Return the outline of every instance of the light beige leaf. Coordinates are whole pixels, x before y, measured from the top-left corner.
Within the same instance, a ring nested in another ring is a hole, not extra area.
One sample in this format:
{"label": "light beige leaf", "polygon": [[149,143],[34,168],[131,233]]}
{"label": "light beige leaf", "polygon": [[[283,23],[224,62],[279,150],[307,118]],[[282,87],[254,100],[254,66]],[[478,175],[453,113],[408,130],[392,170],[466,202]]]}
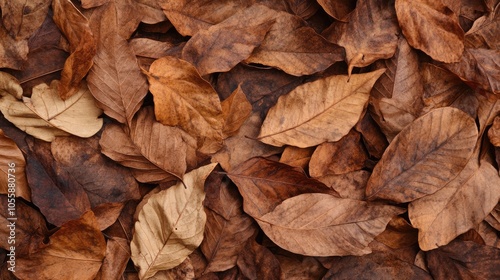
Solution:
{"label": "light beige leaf", "polygon": [[270,109],[262,126],[258,139],[265,143],[276,146],[290,145],[304,148],[314,146],[327,141],[337,141],[347,134],[350,130],[359,120],[368,100],[370,91],[376,80],[384,73],[385,69],[381,69],[370,73],[352,75],[349,81],[347,76],[341,75],[331,76],[299,86],[288,94],[280,97],[276,105]]}
{"label": "light beige leaf", "polygon": [[22,99],[23,90],[19,82],[16,78],[9,74],[4,72],[0,72],[0,97],[10,94],[11,95],[18,99]]}
{"label": "light beige leaf", "polygon": [[26,163],[25,159],[21,151],[13,140],[6,136],[0,128],[0,194],[7,194],[12,193],[19,197],[22,197],[28,201],[31,201],[31,191],[28,185],[25,171]]}
{"label": "light beige leaf", "polygon": [[202,203],[205,197],[204,184],[206,178],[217,164],[212,163],[185,174],[183,178],[184,184],[180,182],[173,186],[150,197],[140,212],[135,227],[135,232],[131,244],[132,259],[139,268],[139,279],[147,279],[153,277],[158,271],[171,269],[182,263],[202,242],[206,218]]}
{"label": "light beige leaf", "polygon": [[50,86],[43,84],[34,87],[31,98],[23,97],[24,103],[9,95],[0,99],[0,109],[6,118],[15,125],[29,134],[43,140],[51,142],[56,136],[63,136],[71,134],[81,137],[90,137],[99,131],[104,121],[99,117],[102,111],[95,106],[93,97],[84,82],[78,91],[72,96],[64,101],[59,96],[58,92],[59,82],[55,79]]}
{"label": "light beige leaf", "polygon": [[478,134],[474,120],[460,109],[448,107],[433,110],[416,120],[400,132],[391,143],[374,169],[368,183],[366,193],[368,199],[385,199],[400,203],[409,202],[424,196],[434,193],[442,188],[464,168],[472,154]]}
{"label": "light beige leaf", "polygon": [[316,193],[306,193],[286,199],[272,211],[256,219],[261,228],[271,240],[284,249],[299,254],[311,256],[330,256],[361,255],[368,254],[372,250],[367,246],[376,236],[384,231],[387,224],[394,216],[404,212],[401,208],[387,205],[375,205],[362,201],[335,197],[328,194]]}

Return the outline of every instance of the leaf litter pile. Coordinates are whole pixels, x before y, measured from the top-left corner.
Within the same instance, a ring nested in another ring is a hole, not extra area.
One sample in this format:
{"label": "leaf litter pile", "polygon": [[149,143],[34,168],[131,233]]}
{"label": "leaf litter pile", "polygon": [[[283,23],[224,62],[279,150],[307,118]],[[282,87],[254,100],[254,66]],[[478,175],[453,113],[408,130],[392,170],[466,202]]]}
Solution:
{"label": "leaf litter pile", "polygon": [[[500,40],[499,0],[393,0],[285,0],[220,1],[198,0],[76,0],[1,1],[0,51],[0,118],[1,279],[467,279],[500,279],[500,252]],[[14,232],[7,226],[16,217]]]}

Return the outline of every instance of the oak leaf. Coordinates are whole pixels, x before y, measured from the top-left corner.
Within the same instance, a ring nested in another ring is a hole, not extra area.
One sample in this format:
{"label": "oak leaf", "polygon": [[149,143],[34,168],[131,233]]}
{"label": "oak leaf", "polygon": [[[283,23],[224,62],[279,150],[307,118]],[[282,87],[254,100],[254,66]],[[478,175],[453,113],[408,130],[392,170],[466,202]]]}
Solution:
{"label": "oak leaf", "polygon": [[203,239],[203,231],[205,226],[206,218],[202,203],[205,197],[204,186],[205,180],[216,164],[210,164],[192,171],[184,175],[183,181],[150,197],[147,202],[140,211],[135,227],[135,232],[131,244],[132,259],[139,268],[139,279],[147,279],[153,277],[158,271],[171,269],[182,263],[191,252],[199,246]]}
{"label": "oak leaf", "polygon": [[280,97],[276,105],[270,109],[262,126],[259,136],[259,140],[267,144],[277,146],[290,145],[303,148],[317,145],[327,141],[337,141],[347,134],[359,120],[367,104],[370,90],[377,79],[382,75],[385,70],[381,69],[370,73],[352,75],[349,81],[347,76],[335,75],[301,85],[288,94]]}
{"label": "oak leaf", "polygon": [[223,120],[221,106],[219,98],[217,94],[210,84],[201,77],[194,66],[187,62],[176,58],[167,56],[156,60],[151,66],[147,74],[150,85],[150,90],[153,94],[154,98],[156,119],[164,125],[180,127],[192,136],[196,138],[200,152],[208,154],[214,153],[221,147],[222,141],[222,134]]}

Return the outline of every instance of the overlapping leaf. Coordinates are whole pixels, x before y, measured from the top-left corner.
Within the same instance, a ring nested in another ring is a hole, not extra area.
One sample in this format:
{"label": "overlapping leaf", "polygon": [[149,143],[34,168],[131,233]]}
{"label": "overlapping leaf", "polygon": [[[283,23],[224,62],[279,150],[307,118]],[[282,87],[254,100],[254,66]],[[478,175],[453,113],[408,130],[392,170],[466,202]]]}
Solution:
{"label": "overlapping leaf", "polygon": [[0,194],[8,194],[10,189],[14,191],[15,196],[22,197],[28,201],[31,201],[31,192],[27,182],[25,169],[26,165],[25,159],[21,151],[12,139],[8,138],[0,128]]}

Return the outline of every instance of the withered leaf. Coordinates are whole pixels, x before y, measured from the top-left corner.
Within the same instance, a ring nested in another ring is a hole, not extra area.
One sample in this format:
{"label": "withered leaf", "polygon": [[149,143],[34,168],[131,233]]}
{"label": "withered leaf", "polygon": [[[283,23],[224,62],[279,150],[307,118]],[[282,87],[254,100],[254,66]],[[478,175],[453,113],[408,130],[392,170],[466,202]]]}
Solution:
{"label": "withered leaf", "polygon": [[372,252],[367,246],[372,241],[374,237],[383,232],[388,222],[396,215],[402,213],[403,209],[387,205],[374,205],[361,201],[337,197],[322,193],[305,193],[286,199],[272,211],[260,217],[255,217],[257,222],[266,235],[275,243],[281,247],[294,253],[310,256],[329,256],[362,255]]}
{"label": "withered leaf", "polygon": [[375,82],[385,70],[381,69],[370,73],[352,75],[350,79],[343,75],[335,75],[304,84],[296,88],[290,93],[279,98],[277,104],[269,110],[268,114],[262,126],[259,138],[262,142],[276,146],[290,145],[303,148],[317,145],[327,141],[337,141],[347,134],[359,120],[368,100],[370,90]]}
{"label": "withered leaf", "polygon": [[66,61],[61,76],[61,82],[58,87],[60,97],[65,100],[76,93],[80,87],[80,83],[92,66],[93,62],[93,58],[96,52],[96,44],[92,33],[88,24],[88,20],[81,13],[69,0],[52,0],[52,8],[54,11],[54,21],[69,41],[71,54]]}
{"label": "withered leaf", "polygon": [[107,244],[105,257],[100,271],[100,278],[96,278],[95,280],[116,279],[120,278],[125,270],[131,254],[130,251],[129,241],[125,239],[117,237],[114,237],[107,240]]}
{"label": "withered leaf", "polygon": [[442,188],[456,176],[464,167],[472,154],[477,138],[477,130],[474,120],[461,110],[448,107],[433,110],[416,120],[404,129],[395,137],[374,169],[368,183],[366,193],[368,199],[386,199],[400,203],[412,201],[421,197],[434,193]]}
{"label": "withered leaf", "polygon": [[97,101],[98,106],[102,108],[104,113],[122,123],[130,124],[134,115],[139,109],[148,91],[148,87],[146,78],[141,72],[134,53],[125,38],[123,38],[118,34],[117,7],[113,2],[111,2],[103,8],[98,25],[99,34],[97,46],[97,52],[94,58],[94,63],[87,78],[88,85],[90,90]]}
{"label": "withered leaf", "polygon": [[500,41],[497,35],[497,33],[500,28],[500,6],[497,5],[496,9],[488,14],[481,17],[474,21],[474,23],[470,30],[469,29],[465,35],[465,46],[469,48],[473,48],[500,49]]}
{"label": "withered leaf", "polygon": [[223,120],[221,106],[219,98],[216,92],[208,82],[201,78],[195,67],[186,61],[167,56],[154,61],[147,73],[151,91],[154,97],[156,119],[163,124],[167,125],[180,127],[192,136],[196,138],[200,152],[208,154],[214,153],[221,147]]}
{"label": "withered leaf", "polygon": [[334,190],[339,193],[340,197],[361,200],[365,200],[365,192],[367,183],[371,173],[367,171],[363,170],[359,170],[352,172],[348,173],[339,175],[329,175],[321,177],[315,178],[326,185]]}
{"label": "withered leaf", "polygon": [[269,249],[259,244],[253,240],[249,240],[238,258],[237,265],[240,270],[242,275],[248,279],[281,279],[281,271],[279,262]]}
{"label": "withered leaf", "polygon": [[460,59],[464,50],[464,32],[461,28],[458,21],[458,16],[447,6],[441,1],[419,0],[415,1],[407,0],[396,0],[395,5],[398,21],[401,27],[403,33],[411,46],[424,52],[434,59],[445,63],[458,62]]}
{"label": "withered leaf", "polygon": [[21,197],[31,202],[31,191],[28,185],[25,172],[26,162],[22,152],[13,140],[6,136],[0,128],[0,194],[7,194],[11,193],[17,197]]}
{"label": "withered leaf", "polygon": [[314,152],[315,148],[314,147],[306,148],[299,148],[292,146],[288,146],[284,149],[280,158],[280,162],[294,167],[299,167],[305,170],[309,164],[311,157]]}
{"label": "withered leaf", "polygon": [[9,74],[4,72],[0,72],[0,97],[6,96],[7,95],[11,95],[17,99],[21,99],[23,94],[23,90],[19,83],[19,81],[13,76]]}
{"label": "withered leaf", "polygon": [[48,244],[41,242],[37,244],[38,248],[30,255],[16,259],[16,263],[15,276],[24,279],[36,279],[45,280],[53,279],[55,274],[62,279],[75,280],[92,280],[97,274],[101,266],[105,255],[106,247],[106,243],[102,234],[97,228],[95,218],[92,212],[88,210],[80,219],[67,222],[50,237]]}
{"label": "withered leaf", "polygon": [[232,94],[221,103],[221,107],[224,121],[223,132],[224,138],[232,136],[236,134],[242,125],[247,119],[250,115],[252,111],[252,106],[247,99],[240,85]]}
{"label": "withered leaf", "polygon": [[326,12],[331,16],[337,20],[341,21],[345,20],[346,16],[353,11],[356,5],[355,1],[351,0],[339,0],[335,1],[323,0],[317,0],[317,1]]}
{"label": "withered leaf", "polygon": [[24,61],[28,60],[28,51],[29,53],[28,45],[28,41],[25,39],[17,40],[9,35],[8,32],[2,24],[0,27],[0,67],[3,68],[21,69],[23,65]]}
{"label": "withered leaf", "polygon": [[320,7],[316,1],[310,0],[286,0],[287,8],[287,10],[291,10],[293,14],[294,14],[306,20],[310,18],[317,12]]}
{"label": "withered leaf", "polygon": [[0,7],[2,11],[2,21],[3,25],[12,37],[18,39],[27,39],[41,26],[44,21],[52,0],[21,1],[19,0],[0,0]]}
{"label": "withered leaf", "polygon": [[492,144],[497,147],[500,147],[500,117],[498,116],[496,117],[495,118],[492,127],[489,129],[488,134],[489,139]]}
{"label": "withered leaf", "polygon": [[327,270],[316,259],[312,257],[307,257],[299,258],[295,255],[288,256],[284,255],[277,254],[275,255],[279,262],[282,274],[282,279],[291,279],[312,280],[321,279],[325,274]]}
{"label": "withered leaf", "polygon": [[135,225],[135,232],[131,244],[132,259],[139,268],[139,279],[147,279],[154,276],[158,271],[171,269],[182,263],[191,252],[199,246],[202,241],[206,218],[202,202],[205,197],[204,186],[205,180],[216,164],[209,164],[184,175],[183,181],[170,188],[153,195],[149,199],[140,211],[138,219]]}
{"label": "withered leaf", "polygon": [[236,13],[220,23],[198,32],[188,41],[182,51],[182,58],[194,65],[202,76],[211,73],[228,71],[241,61],[248,58],[254,49],[261,44],[274,22],[274,16],[276,12],[262,5],[254,5],[244,10]]}

